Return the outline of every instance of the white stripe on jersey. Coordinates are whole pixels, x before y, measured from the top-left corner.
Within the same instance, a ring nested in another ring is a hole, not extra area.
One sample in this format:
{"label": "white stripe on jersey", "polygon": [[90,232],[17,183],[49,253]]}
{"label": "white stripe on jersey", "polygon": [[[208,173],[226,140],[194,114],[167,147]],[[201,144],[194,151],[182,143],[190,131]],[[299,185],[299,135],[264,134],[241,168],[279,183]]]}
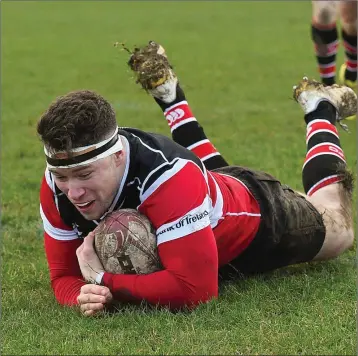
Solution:
{"label": "white stripe on jersey", "polygon": [[229,177],[236,180],[237,181],[243,186],[244,186],[247,191],[247,192],[251,194],[251,193],[247,186],[242,181],[237,178],[233,176],[227,175],[229,174],[221,173],[217,173],[223,176]]}
{"label": "white stripe on jersey", "polygon": [[77,233],[73,230],[66,230],[57,228],[52,225],[49,221],[44,213],[41,204],[40,207],[40,212],[43,223],[44,229],[47,234],[53,238],[57,240],[60,240],[65,241],[77,239],[78,237]]}
{"label": "white stripe on jersey", "polygon": [[[164,183],[171,178],[183,168],[188,163],[195,165],[203,176],[206,182],[208,190],[210,194],[210,188],[208,182],[208,177],[206,169],[204,165],[204,173],[201,169],[195,162],[188,160],[180,158],[176,158],[170,162],[164,163],[159,166],[149,173],[143,183],[142,187],[140,191],[140,198],[141,204],[157,189]],[[143,189],[146,185],[146,183],[151,176],[159,169],[167,165],[171,165],[175,162],[174,166],[170,169],[166,171],[156,180],[152,184],[143,194]]]}
{"label": "white stripe on jersey", "polygon": [[[121,180],[120,185],[117,192],[115,197],[111,205],[108,209],[104,214],[104,215],[100,217],[99,221],[103,219],[108,213],[112,212],[118,201],[123,190],[123,188],[127,178],[130,164],[130,148],[128,140],[123,136],[120,135],[120,137],[123,141],[125,146],[126,164],[123,176]],[[99,222],[94,220],[93,220],[98,226]],[[123,201],[121,205],[121,206],[116,209],[120,209],[123,204],[124,200]]]}
{"label": "white stripe on jersey", "polygon": [[[234,213],[228,212],[224,215],[227,216],[240,216],[244,215],[246,216],[261,217],[261,214],[259,213],[254,213],[244,212]],[[224,219],[224,217],[220,218],[223,219]]]}
{"label": "white stripe on jersey", "polygon": [[159,153],[166,162],[168,162],[168,160],[165,156],[163,152],[160,150],[155,149],[151,147],[147,144],[142,141],[139,137],[132,133],[131,134],[131,135],[137,138],[141,144],[150,150],[154,152]]}
{"label": "white stripe on jersey", "polygon": [[[132,133],[130,134],[132,135],[138,139],[141,144],[150,150],[154,152],[158,153],[162,156],[165,161],[166,162],[157,167],[152,171],[148,174],[143,183],[142,187],[140,191],[140,199],[142,203],[146,198],[142,199],[143,193],[143,188],[145,187],[146,183],[151,175],[166,164],[171,165],[177,160],[188,162],[195,164],[202,173],[202,170],[195,162],[180,158],[176,158],[169,162],[162,151],[160,150],[155,149],[144,143],[139,137]],[[204,173],[201,174],[203,174],[207,184],[208,184],[208,180],[207,171],[205,167],[205,165],[203,165]],[[185,101],[181,102],[187,104],[187,102]],[[177,104],[173,105],[175,106],[180,104],[181,103]],[[163,183],[162,181],[158,186]]]}
{"label": "white stripe on jersey", "polygon": [[54,181],[52,176],[51,173],[47,167],[45,170],[45,177],[47,185],[49,186],[52,191],[53,192],[55,193]]}
{"label": "white stripe on jersey", "polygon": [[47,185],[48,185],[54,194],[55,204],[58,211],[59,211],[58,201],[58,197],[56,193],[55,184],[54,178],[52,174],[46,166],[45,175],[46,181]]}
{"label": "white stripe on jersey", "polygon": [[[261,217],[261,215],[260,213],[242,212],[227,212],[224,217],[219,218],[224,220],[225,216],[241,216],[243,215],[255,217]],[[250,190],[248,188],[242,181],[237,178],[223,173],[218,173],[221,175],[229,177],[234,179],[237,181],[251,194]]]}
{"label": "white stripe on jersey", "polygon": [[[141,202],[145,201],[158,187],[171,178],[177,173],[186,165],[188,161],[183,159],[177,158],[170,162],[166,162],[160,165],[155,169],[148,174],[143,183],[140,193],[140,198]],[[146,183],[148,180],[153,174],[164,166],[173,164],[175,162],[174,166],[170,169],[166,171],[147,189],[143,195],[143,189],[146,185]]]}
{"label": "white stripe on jersey", "polygon": [[208,172],[214,182],[216,191],[216,200],[215,205],[212,205],[212,208],[210,212],[210,217],[211,227],[213,228],[217,226],[219,220],[222,218],[223,214],[223,198],[222,193],[218,184],[215,179],[211,174],[212,173]]}
{"label": "white stripe on jersey", "polygon": [[158,228],[156,232],[158,245],[162,243],[170,241],[183,237],[210,226],[210,218],[209,220],[210,208],[209,197],[207,194],[202,203],[202,204],[188,212],[183,216],[176,220],[169,223],[163,225]]}

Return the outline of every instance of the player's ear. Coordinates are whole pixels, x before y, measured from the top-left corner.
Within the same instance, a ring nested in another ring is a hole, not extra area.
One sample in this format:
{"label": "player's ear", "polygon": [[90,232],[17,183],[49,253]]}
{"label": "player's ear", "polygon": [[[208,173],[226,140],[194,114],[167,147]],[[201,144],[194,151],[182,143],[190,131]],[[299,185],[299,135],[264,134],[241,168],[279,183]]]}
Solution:
{"label": "player's ear", "polygon": [[118,151],[113,154],[113,158],[117,167],[123,163],[125,159],[125,156],[124,151]]}

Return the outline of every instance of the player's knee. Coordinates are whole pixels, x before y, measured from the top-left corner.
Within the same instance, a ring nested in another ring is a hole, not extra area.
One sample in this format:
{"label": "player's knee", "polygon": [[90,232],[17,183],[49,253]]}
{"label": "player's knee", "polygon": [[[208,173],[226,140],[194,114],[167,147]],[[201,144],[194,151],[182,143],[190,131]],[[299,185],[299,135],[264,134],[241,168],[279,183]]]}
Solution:
{"label": "player's knee", "polygon": [[324,259],[330,259],[335,258],[342,254],[344,252],[351,248],[353,245],[354,237],[354,233],[352,229],[346,230],[348,229],[342,229],[341,231],[337,231],[334,235],[330,237],[325,250],[323,253]]}
{"label": "player's knee", "polygon": [[346,232],[343,236],[343,242],[342,242],[344,249],[342,252],[353,247],[354,239],[354,233],[353,229],[351,229],[347,231]]}
{"label": "player's knee", "polygon": [[346,24],[350,24],[356,28],[357,16],[357,3],[356,1],[350,2],[342,2],[344,1],[340,2],[340,17],[342,25]]}
{"label": "player's knee", "polygon": [[350,35],[351,36],[355,36],[357,32],[357,21],[352,22],[348,23],[349,22],[343,22],[342,20],[342,27],[346,34]]}
{"label": "player's knee", "polygon": [[316,3],[313,8],[313,18],[314,22],[318,25],[330,25],[336,22],[337,16],[337,11],[335,6],[332,6],[331,2],[327,1],[323,1],[321,2],[314,2]]}
{"label": "player's knee", "polygon": [[353,245],[354,235],[353,230],[343,230],[341,234],[337,239],[339,244],[337,250],[337,255],[332,257],[335,257],[341,254],[352,247]]}

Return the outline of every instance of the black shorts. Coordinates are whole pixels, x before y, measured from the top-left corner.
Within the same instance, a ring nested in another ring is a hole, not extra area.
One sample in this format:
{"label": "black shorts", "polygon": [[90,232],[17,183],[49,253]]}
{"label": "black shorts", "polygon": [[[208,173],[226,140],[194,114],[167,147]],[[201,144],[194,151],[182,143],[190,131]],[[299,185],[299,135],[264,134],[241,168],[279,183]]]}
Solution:
{"label": "black shorts", "polygon": [[227,265],[220,268],[219,273],[221,277],[225,278],[238,273],[245,274],[252,274],[265,272],[289,265],[310,261],[317,255],[323,244],[326,232],[322,216],[312,204],[303,196],[297,193],[270,175],[266,173],[237,166],[230,166],[214,170],[240,179],[249,189],[258,202],[261,210],[261,220],[258,232],[249,246],[237,257]]}

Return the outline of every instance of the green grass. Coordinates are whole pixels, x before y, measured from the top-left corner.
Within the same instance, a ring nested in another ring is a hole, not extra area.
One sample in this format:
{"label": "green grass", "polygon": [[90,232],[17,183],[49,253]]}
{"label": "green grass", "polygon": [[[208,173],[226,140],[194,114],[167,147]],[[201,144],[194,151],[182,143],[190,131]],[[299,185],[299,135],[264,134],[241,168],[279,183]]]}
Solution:
{"label": "green grass", "polygon": [[[356,354],[356,281],[355,253],[351,251],[333,261],[288,268],[266,276],[239,281],[221,286],[219,299],[188,313],[173,314],[166,311],[132,307],[101,318],[84,318],[75,310],[59,306],[52,295],[44,253],[38,205],[38,190],[44,167],[43,149],[36,135],[36,123],[39,116],[56,96],[81,88],[94,89],[108,98],[117,110],[119,124],[169,134],[165,121],[152,99],[136,86],[126,66],[126,54],[113,47],[114,41],[126,41],[127,45],[143,44],[152,39],[164,44],[177,71],[195,114],[216,146],[230,162],[269,171],[294,188],[301,190],[301,168],[305,151],[305,129],[300,109],[291,98],[291,88],[303,75],[316,76],[310,33],[310,2],[273,2],[2,2],[2,166],[2,339],[1,352],[5,354]],[[355,169],[355,123],[350,123],[351,135],[342,133],[341,140],[350,166]]]}

